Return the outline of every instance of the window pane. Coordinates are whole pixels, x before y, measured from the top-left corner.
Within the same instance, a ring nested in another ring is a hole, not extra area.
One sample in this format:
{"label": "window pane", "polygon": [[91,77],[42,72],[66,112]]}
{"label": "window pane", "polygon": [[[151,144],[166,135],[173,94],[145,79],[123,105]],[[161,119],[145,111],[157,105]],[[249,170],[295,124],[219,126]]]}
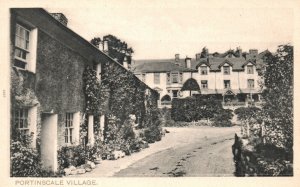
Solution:
{"label": "window pane", "polygon": [[29,47],[29,41],[26,41],[25,49],[27,49],[28,51]]}
{"label": "window pane", "polygon": [[28,42],[29,39],[29,31],[26,31],[25,38]]}
{"label": "window pane", "polygon": [[69,131],[70,129],[70,143],[74,142],[73,141],[72,139],[73,133],[72,129],[73,131],[73,129],[70,128]]}
{"label": "window pane", "polygon": [[25,31],[23,27],[20,27],[20,35],[18,36],[22,36],[20,37],[25,38]]}
{"label": "window pane", "polygon": [[19,35],[20,37],[20,26],[18,24],[16,27],[16,35]]}
{"label": "window pane", "polygon": [[24,69],[25,69],[26,65],[26,62],[25,62],[15,59],[14,64],[14,66]]}

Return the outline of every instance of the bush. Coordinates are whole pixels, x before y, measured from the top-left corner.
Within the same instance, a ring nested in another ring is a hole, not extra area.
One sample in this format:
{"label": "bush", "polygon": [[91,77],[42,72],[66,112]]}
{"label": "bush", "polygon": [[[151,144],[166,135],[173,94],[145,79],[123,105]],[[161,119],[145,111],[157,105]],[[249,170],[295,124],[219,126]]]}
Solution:
{"label": "bush", "polygon": [[161,124],[162,126],[161,115],[159,109],[155,108],[149,108],[147,111],[145,120],[144,139],[149,143],[153,143],[156,141],[160,141],[162,136],[162,129]]}
{"label": "bush", "polygon": [[204,119],[209,119],[213,118],[215,113],[219,110],[223,109],[221,102],[217,97],[213,96],[201,95],[197,95],[199,96],[195,96],[181,99],[173,99],[172,102],[171,118],[175,121],[182,121],[187,122],[198,121]]}
{"label": "bush", "polygon": [[55,173],[47,171],[42,168],[40,156],[37,150],[36,149],[31,147],[32,137],[31,135],[23,135],[18,131],[14,129],[13,132],[13,137],[11,141],[10,148],[11,153],[10,151],[11,157],[10,156],[11,171],[11,177],[51,177],[60,176]]}
{"label": "bush", "polygon": [[39,172],[41,167],[39,161],[40,160],[39,155],[35,149],[30,148],[30,147],[23,144],[22,142],[18,141],[12,141],[11,144],[11,176],[14,177],[35,177],[39,176],[40,172]]}
{"label": "bush", "polygon": [[213,122],[213,125],[219,127],[231,127],[232,125],[231,120],[233,116],[232,111],[233,110],[227,109],[222,109],[218,110],[216,114],[215,113],[213,120],[212,118]]}

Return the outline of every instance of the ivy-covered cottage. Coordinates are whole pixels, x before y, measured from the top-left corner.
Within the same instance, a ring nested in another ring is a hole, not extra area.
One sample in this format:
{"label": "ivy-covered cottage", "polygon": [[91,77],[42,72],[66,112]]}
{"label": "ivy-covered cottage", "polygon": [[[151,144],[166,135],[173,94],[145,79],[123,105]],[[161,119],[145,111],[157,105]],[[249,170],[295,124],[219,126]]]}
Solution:
{"label": "ivy-covered cottage", "polygon": [[[214,95],[218,98],[223,101],[223,106],[233,105],[238,106],[245,106],[250,101],[259,102],[261,90],[260,83],[262,81],[259,75],[265,68],[264,58],[271,53],[267,50],[258,54],[258,50],[254,49],[249,50],[249,53],[244,52],[239,48],[236,50],[229,50],[223,54],[215,52],[216,53],[209,53],[205,47],[201,53],[196,54],[196,58],[180,58],[179,54],[176,54],[174,59],[135,60],[134,71],[135,75],[152,88],[156,90],[160,94],[159,107],[171,107],[171,100],[174,98],[183,98],[195,94]],[[186,83],[189,85],[194,82],[198,83],[198,86],[186,87],[182,87]]]}
{"label": "ivy-covered cottage", "polygon": [[11,114],[11,134],[12,140],[16,138],[18,131],[22,134],[32,135],[33,140],[31,146],[39,151],[44,168],[54,171],[58,168],[57,152],[60,147],[77,145],[81,143],[91,145],[95,144],[96,136],[103,140],[109,117],[113,116],[120,124],[128,119],[130,115],[135,115],[137,124],[142,128],[146,126],[146,114],[151,107],[156,108],[157,93],[151,89],[120,64],[77,34],[67,27],[68,20],[62,13],[51,14],[40,8],[13,8],[11,12],[10,42],[11,54]]}

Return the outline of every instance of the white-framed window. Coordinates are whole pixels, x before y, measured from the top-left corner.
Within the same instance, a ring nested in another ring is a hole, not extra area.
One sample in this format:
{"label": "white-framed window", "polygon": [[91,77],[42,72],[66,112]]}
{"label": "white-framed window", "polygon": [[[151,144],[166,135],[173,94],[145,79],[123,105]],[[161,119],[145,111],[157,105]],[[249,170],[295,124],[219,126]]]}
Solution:
{"label": "white-framed window", "polygon": [[223,71],[224,75],[230,75],[230,66],[223,66]]}
{"label": "white-framed window", "polygon": [[73,117],[73,113],[66,113],[65,126],[65,143],[70,144],[74,142],[74,132]]}
{"label": "white-framed window", "polygon": [[201,75],[207,75],[208,73],[207,66],[201,66],[200,69]]}
{"label": "white-framed window", "polygon": [[179,74],[177,73],[171,73],[171,83],[179,83]]}
{"label": "white-framed window", "polygon": [[208,81],[206,80],[201,80],[201,88],[204,89],[208,89]]}
{"label": "white-framed window", "polygon": [[15,49],[14,53],[15,59],[14,66],[16,66],[20,68],[26,69],[26,64],[27,66],[29,56],[30,34],[30,30],[19,24],[16,24],[15,39]]}
{"label": "white-framed window", "polygon": [[154,73],[154,84],[160,84],[160,73]]}
{"label": "white-framed window", "polygon": [[247,83],[248,88],[254,88],[254,79],[249,79],[248,78]]}
{"label": "white-framed window", "polygon": [[230,82],[230,80],[224,80],[224,87],[225,89],[229,89],[231,87]]}
{"label": "white-framed window", "polygon": [[25,134],[29,135],[29,126],[28,113],[28,109],[26,108],[23,108],[19,109],[15,109],[14,112],[13,119],[15,127],[21,132],[21,134],[25,135]]}
{"label": "white-framed window", "polygon": [[247,74],[254,74],[254,70],[253,65],[247,65]]}

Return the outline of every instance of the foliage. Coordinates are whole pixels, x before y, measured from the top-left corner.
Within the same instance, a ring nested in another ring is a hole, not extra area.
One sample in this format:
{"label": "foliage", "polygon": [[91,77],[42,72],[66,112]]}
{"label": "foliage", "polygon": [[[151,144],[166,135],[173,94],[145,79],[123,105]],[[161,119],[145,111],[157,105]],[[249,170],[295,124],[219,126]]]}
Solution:
{"label": "foliage", "polygon": [[[262,123],[261,114],[262,110],[256,107],[239,107],[241,108],[237,108],[234,112],[237,116],[238,120],[242,122],[242,132],[243,136],[246,136],[245,130],[247,133],[249,129],[249,134],[247,134],[248,137],[250,134],[256,136],[260,136],[259,134],[261,130],[261,126],[260,125],[258,125]],[[252,137],[255,138],[257,137]]]}
{"label": "foliage", "polygon": [[199,57],[204,58],[208,57],[209,53],[208,54],[208,49],[205,47],[203,47],[200,55],[202,55]]}
{"label": "foliage", "polygon": [[181,91],[190,91],[190,97],[191,95],[191,91],[200,91],[200,89],[199,85],[195,79],[191,78],[187,80],[183,85],[181,89]]}
{"label": "foliage", "polygon": [[47,171],[42,168],[40,156],[37,150],[36,149],[31,147],[32,139],[32,135],[25,135],[21,134],[18,130],[14,130],[10,146],[10,150],[11,158],[10,156],[11,170],[11,176],[14,177],[50,177],[59,176],[55,173],[54,173]]}
{"label": "foliage", "polygon": [[[224,120],[228,118],[228,120],[230,120],[232,115],[230,114],[226,115],[226,113],[230,113],[230,111],[226,110],[224,110],[222,106],[221,101],[214,97],[215,96],[209,96],[201,95],[199,96],[195,96],[182,99],[173,99],[172,103],[171,118],[175,121],[183,121],[187,122],[196,121],[204,119],[211,119],[218,120],[220,119]],[[222,117],[226,118],[222,119]]]}
{"label": "foliage", "polygon": [[144,131],[145,141],[150,142],[148,143],[153,143],[156,141],[160,141],[162,136],[161,131],[162,133],[162,129],[161,124],[162,124],[159,110],[156,108],[151,107],[151,108],[148,109],[145,121],[145,127],[146,127]]}
{"label": "foliage", "polygon": [[232,111],[233,110],[227,109],[219,109],[219,111],[218,109],[214,115],[213,120],[212,118],[214,126],[223,127],[231,127],[232,125],[231,120],[233,116]]}
{"label": "foliage", "polygon": [[263,99],[265,100],[265,104],[263,108],[263,116],[266,121],[266,139],[267,143],[271,143],[280,147],[284,147],[287,149],[292,150],[293,142],[293,59],[293,46],[289,45],[280,45],[275,56],[271,55],[266,59],[267,63],[267,67],[266,71],[264,75],[264,81],[266,89],[263,92]]}
{"label": "foliage", "polygon": [[96,115],[102,113],[105,108],[105,99],[108,99],[104,93],[106,89],[105,85],[101,85],[99,80],[98,80],[96,75],[96,71],[94,70],[89,66],[87,66],[83,74],[84,87],[84,91],[86,98],[86,113],[89,114],[94,114]]}
{"label": "foliage", "polygon": [[102,41],[100,37],[96,37],[91,40],[91,43],[97,47],[99,48],[99,46],[102,42],[107,41],[108,43],[108,55],[114,59],[116,59],[119,63],[123,64],[124,59],[127,58],[128,64],[131,64],[131,57],[133,52],[134,54],[134,50],[130,47],[128,45],[125,41],[121,41],[120,39],[113,35],[109,34],[110,35],[104,35]]}
{"label": "foliage", "polygon": [[21,141],[16,141],[12,140],[11,143],[11,176],[16,177],[26,177],[30,176],[34,177],[35,176],[39,176],[39,170],[36,169],[41,167],[39,161],[38,163],[39,157],[39,155],[36,150],[30,147],[31,146],[26,143]]}

